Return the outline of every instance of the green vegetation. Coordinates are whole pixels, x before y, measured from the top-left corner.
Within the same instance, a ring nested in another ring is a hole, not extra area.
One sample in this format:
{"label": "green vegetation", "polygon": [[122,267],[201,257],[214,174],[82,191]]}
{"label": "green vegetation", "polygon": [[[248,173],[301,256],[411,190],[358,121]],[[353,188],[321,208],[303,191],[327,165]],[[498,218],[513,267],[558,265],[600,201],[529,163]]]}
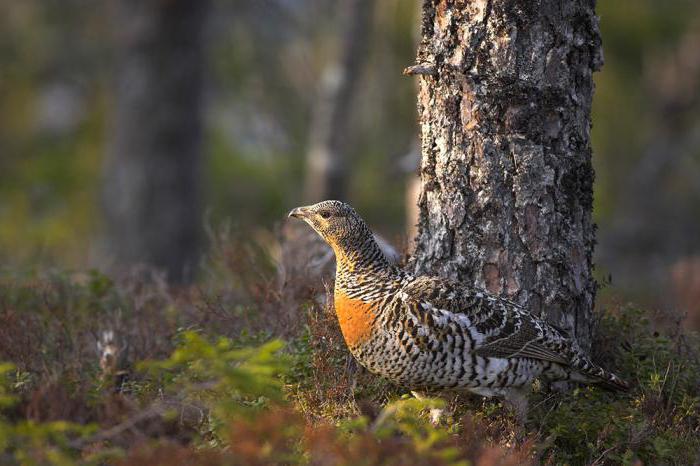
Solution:
{"label": "green vegetation", "polygon": [[[227,230],[208,231],[213,259],[204,264],[195,286],[171,289],[147,269],[112,279],[97,271],[65,271],[92,262],[100,233],[100,184],[114,106],[114,37],[122,27],[110,23],[114,12],[107,2],[86,9],[83,1],[0,2],[0,338],[0,465],[157,464],[483,464],[688,464],[700,462],[700,343],[697,335],[683,334],[672,318],[635,306],[613,306],[599,316],[595,358],[635,384],[628,395],[581,387],[563,394],[537,389],[532,395],[529,421],[521,428],[501,402],[463,395],[418,402],[401,389],[358,368],[345,348],[332,310],[315,302],[283,299],[268,250],[277,247],[271,228],[301,196],[308,138],[319,78],[338,40],[337,2],[213,2],[207,69],[207,110],[203,147],[203,200],[208,224],[227,218],[263,246],[232,238]],[[592,135],[596,173],[595,217],[599,225],[599,281],[615,273],[616,284],[643,297],[654,293],[666,306],[678,299],[658,277],[673,277],[672,262],[697,254],[698,191],[696,187],[698,99],[695,58],[698,5],[690,0],[597,2],[607,63],[596,77]],[[376,229],[392,239],[403,231],[404,185],[408,177],[398,165],[416,138],[415,80],[401,76],[401,70],[415,59],[417,12],[414,2],[386,0],[377,3],[368,60],[351,120],[349,197]],[[427,409],[444,402],[447,416],[438,427],[428,421]],[[681,284],[691,288],[693,275],[680,268]],[[608,287],[599,303],[618,298]],[[615,242],[609,236],[635,219]],[[115,341],[102,342],[110,331]],[[634,262],[635,255],[651,261]]]}
{"label": "green vegetation", "polygon": [[[635,384],[629,394],[618,394],[584,386],[567,393],[552,393],[540,388],[533,392],[528,423],[520,427],[502,402],[464,395],[438,400],[415,400],[399,388],[356,367],[343,344],[332,310],[311,302],[283,304],[271,290],[275,287],[260,248],[228,248],[221,242],[219,260],[209,266],[211,278],[190,289],[167,290],[157,278],[142,270],[114,282],[99,273],[34,272],[0,279],[0,380],[0,463],[5,464],[350,464],[635,464],[689,464],[697,461],[700,450],[700,349],[697,336],[683,334],[664,317],[627,306],[600,316],[596,346],[597,358]],[[115,358],[110,362],[99,356],[96,342],[107,329],[114,333]],[[446,416],[437,427],[430,423],[428,409],[444,405]]]}

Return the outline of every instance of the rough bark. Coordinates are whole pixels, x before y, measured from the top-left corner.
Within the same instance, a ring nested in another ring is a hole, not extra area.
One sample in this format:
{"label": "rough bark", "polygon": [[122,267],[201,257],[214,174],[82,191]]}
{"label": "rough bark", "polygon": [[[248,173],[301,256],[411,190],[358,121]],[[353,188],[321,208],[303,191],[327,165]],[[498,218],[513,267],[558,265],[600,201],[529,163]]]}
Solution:
{"label": "rough bark", "polygon": [[444,274],[514,300],[573,333],[585,348],[590,345],[591,315],[597,285],[592,276],[592,253],[595,241],[595,227],[591,219],[593,174],[590,141],[590,114],[593,89],[592,73],[602,65],[602,51],[594,0],[500,0],[450,1],[426,0],[423,9],[422,37],[417,65],[407,69],[407,74],[421,74],[418,102],[422,139],[421,183],[419,232],[413,266],[416,271]]}
{"label": "rough bark", "polygon": [[349,120],[353,102],[366,53],[374,3],[374,0],[346,0],[343,4],[345,8],[341,19],[344,24],[338,59],[326,67],[322,76],[310,132],[305,192],[305,197],[310,203],[326,199],[345,199],[348,174],[346,155],[348,143]]}
{"label": "rough bark", "polygon": [[122,0],[118,5],[117,33],[119,54],[116,70],[116,100],[114,105],[113,128],[105,166],[104,207],[106,222],[107,254],[120,265],[146,264],[165,271],[172,282],[181,282],[190,279],[197,259],[201,218],[199,197],[202,113],[201,106],[203,57],[202,30],[207,2],[182,0]]}

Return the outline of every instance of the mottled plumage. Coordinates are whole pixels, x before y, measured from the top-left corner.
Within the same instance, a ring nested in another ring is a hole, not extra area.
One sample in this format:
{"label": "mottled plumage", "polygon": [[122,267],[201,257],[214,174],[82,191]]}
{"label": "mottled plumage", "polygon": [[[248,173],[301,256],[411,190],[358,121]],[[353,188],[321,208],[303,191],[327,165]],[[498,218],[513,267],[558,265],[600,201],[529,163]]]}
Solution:
{"label": "mottled plumage", "polygon": [[468,390],[481,395],[517,398],[520,390],[528,387],[534,379],[541,377],[549,381],[571,381],[601,384],[609,388],[626,389],[627,383],[593,363],[564,331],[532,315],[525,309],[515,303],[449,279],[431,276],[415,276],[388,263],[375,242],[367,225],[351,207],[339,201],[325,201],[311,206],[294,209],[289,215],[306,220],[335,250],[337,264],[334,297],[336,311],[344,338],[352,354],[368,370],[412,390]]}

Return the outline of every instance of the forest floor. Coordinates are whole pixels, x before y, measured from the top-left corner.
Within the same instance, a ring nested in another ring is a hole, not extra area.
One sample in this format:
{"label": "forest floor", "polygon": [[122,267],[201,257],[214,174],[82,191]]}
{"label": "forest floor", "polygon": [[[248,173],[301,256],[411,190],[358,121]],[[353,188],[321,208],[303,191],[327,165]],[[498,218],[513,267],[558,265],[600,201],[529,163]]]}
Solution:
{"label": "forest floor", "polygon": [[[634,383],[630,393],[610,393],[594,387],[580,387],[565,393],[551,393],[534,386],[527,423],[519,425],[501,401],[466,395],[439,400],[415,400],[405,390],[357,368],[344,345],[332,308],[319,303],[319,295],[309,289],[290,298],[281,289],[275,264],[262,249],[250,243],[230,241],[218,244],[197,285],[172,288],[147,270],[136,270],[123,277],[109,278],[97,271],[75,272],[44,270],[3,272],[0,282],[0,464],[257,465],[279,464],[362,465],[683,464],[700,463],[700,343],[697,335],[686,334],[670,316],[623,305],[597,313],[594,359]],[[444,406],[446,414],[436,426],[430,422],[429,409]]]}

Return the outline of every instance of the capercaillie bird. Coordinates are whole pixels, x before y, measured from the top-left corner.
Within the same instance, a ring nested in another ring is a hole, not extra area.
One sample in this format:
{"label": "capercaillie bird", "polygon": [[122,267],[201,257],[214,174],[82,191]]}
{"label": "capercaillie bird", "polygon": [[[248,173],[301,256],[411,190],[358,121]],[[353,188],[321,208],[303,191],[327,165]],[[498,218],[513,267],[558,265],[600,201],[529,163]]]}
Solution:
{"label": "capercaillie bird", "polygon": [[288,215],[307,222],[334,250],[337,262],[334,295],[335,310],[345,342],[353,356],[367,369],[413,391],[467,390],[483,396],[501,396],[512,402],[519,417],[525,415],[526,393],[534,379],[542,378],[549,382],[568,381],[599,384],[610,389],[627,390],[627,382],[592,362],[572,339],[562,330],[534,316],[518,304],[447,278],[432,276],[416,276],[389,263],[376,243],[368,226],[352,207],[343,202],[331,200],[292,210]]}

